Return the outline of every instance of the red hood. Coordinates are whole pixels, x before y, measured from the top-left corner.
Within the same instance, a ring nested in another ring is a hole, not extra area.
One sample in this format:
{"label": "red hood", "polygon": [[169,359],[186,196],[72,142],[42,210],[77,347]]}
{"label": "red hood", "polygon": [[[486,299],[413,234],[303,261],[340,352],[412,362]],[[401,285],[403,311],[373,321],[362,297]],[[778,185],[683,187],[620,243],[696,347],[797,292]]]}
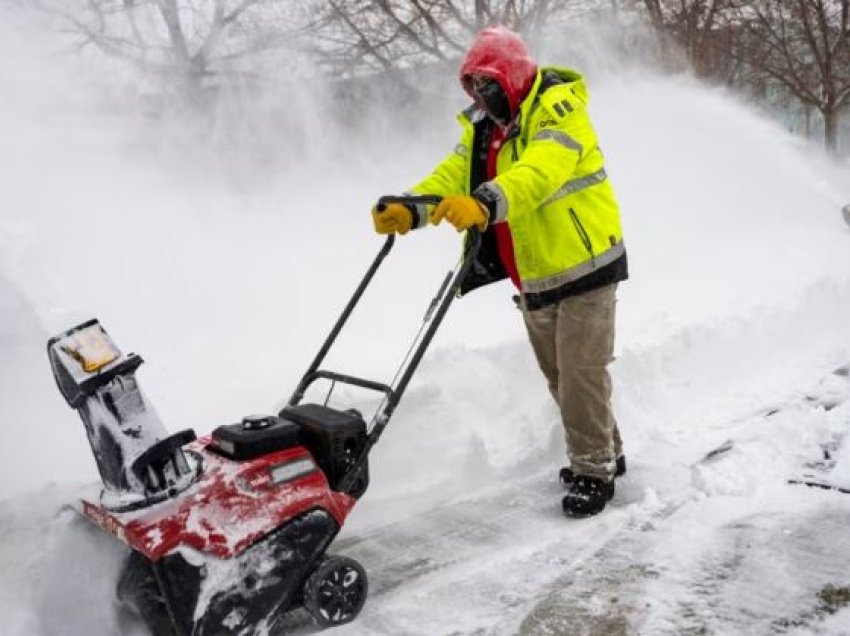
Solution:
{"label": "red hood", "polygon": [[509,98],[513,116],[517,114],[519,106],[533,85],[537,72],[537,66],[524,43],[517,34],[505,27],[496,26],[484,29],[476,37],[469,50],[461,67],[460,80],[467,93],[474,99],[465,77],[473,73],[485,75],[497,80]]}

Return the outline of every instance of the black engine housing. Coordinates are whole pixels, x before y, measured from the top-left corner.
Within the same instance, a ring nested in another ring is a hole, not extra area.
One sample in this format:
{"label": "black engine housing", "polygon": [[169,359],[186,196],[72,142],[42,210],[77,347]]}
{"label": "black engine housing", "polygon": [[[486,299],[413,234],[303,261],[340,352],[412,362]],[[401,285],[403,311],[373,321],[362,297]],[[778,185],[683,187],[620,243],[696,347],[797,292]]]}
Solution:
{"label": "black engine housing", "polygon": [[[311,451],[325,474],[332,489],[340,491],[340,483],[351,468],[366,443],[367,435],[365,422],[360,413],[355,410],[339,411],[322,405],[311,403],[284,408],[280,413],[280,417],[297,423],[301,426],[301,432],[304,445]],[[360,497],[368,488],[368,464],[364,464],[360,474],[348,491],[353,497]]]}
{"label": "black engine housing", "polygon": [[[360,413],[355,410],[340,411],[323,405],[309,403],[284,408],[277,417],[271,416],[247,418],[243,423],[220,426],[213,431],[210,449],[230,459],[243,461],[301,444],[309,450],[324,473],[332,489],[340,492],[342,480],[352,467],[366,443],[367,435],[366,424]],[[348,489],[347,493],[359,498],[368,488],[368,464],[364,464],[359,476]]]}

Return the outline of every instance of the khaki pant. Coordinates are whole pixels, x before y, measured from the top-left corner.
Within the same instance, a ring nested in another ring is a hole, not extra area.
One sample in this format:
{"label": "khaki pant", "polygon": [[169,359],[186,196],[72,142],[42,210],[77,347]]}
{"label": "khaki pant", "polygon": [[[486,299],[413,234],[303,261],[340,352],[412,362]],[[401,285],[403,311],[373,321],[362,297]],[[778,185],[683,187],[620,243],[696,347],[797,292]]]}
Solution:
{"label": "khaki pant", "polygon": [[609,480],[614,476],[616,458],[623,454],[621,437],[611,407],[612,382],[606,366],[613,360],[615,329],[616,283],[575,296],[566,298],[555,304],[532,311],[522,310],[529,337],[539,365],[547,380],[552,395],[559,407],[564,428],[569,461],[574,473]]}

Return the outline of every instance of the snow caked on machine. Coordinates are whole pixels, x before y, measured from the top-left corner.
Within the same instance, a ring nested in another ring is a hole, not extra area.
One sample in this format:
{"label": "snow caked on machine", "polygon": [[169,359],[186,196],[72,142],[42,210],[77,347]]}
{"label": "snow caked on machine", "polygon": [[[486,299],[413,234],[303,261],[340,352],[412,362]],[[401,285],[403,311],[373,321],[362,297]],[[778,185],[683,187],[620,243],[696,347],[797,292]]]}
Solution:
{"label": "snow caked on machine", "polygon": [[[135,375],[143,361],[139,355],[122,353],[96,319],[49,339],[48,352],[53,373],[62,395],[83,421],[103,484],[100,495],[77,502],[80,513],[130,548],[116,587],[118,599],[134,608],[154,635],[250,634],[273,629],[287,612],[303,606],[322,628],[347,623],[356,618],[366,599],[368,584],[365,569],[351,558],[326,554],[350,512],[369,485],[368,456],[388,422],[470,266],[481,239],[474,230],[469,234],[463,262],[446,276],[393,383],[385,384],[319,368],[322,362],[395,240],[390,234],[285,407],[275,415],[251,415],[237,423],[220,426],[200,439],[191,429],[169,434],[140,388]],[[339,410],[319,403],[301,403],[306,391],[316,380],[347,384],[385,394],[369,424],[355,409]],[[436,204],[439,197],[383,197],[381,203]]]}

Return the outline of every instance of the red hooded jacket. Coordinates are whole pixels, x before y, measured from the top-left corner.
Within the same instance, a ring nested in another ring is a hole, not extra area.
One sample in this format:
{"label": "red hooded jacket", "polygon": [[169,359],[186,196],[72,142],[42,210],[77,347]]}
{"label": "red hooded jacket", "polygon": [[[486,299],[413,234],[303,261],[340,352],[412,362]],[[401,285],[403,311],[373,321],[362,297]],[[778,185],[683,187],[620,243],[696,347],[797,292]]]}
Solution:
{"label": "red hooded jacket", "polygon": [[[470,75],[476,74],[492,78],[498,82],[507,96],[511,110],[511,120],[515,119],[522,103],[535,81],[538,69],[526,46],[517,34],[505,27],[487,27],[479,33],[468,51],[460,71],[460,81],[465,91],[475,100],[475,96],[471,88]],[[497,223],[490,228],[495,234],[499,256],[511,280],[517,288],[522,288],[514,257],[513,240],[507,223]],[[505,130],[495,125],[491,138],[486,170],[488,179],[494,178],[497,172],[496,157],[505,137]]]}

